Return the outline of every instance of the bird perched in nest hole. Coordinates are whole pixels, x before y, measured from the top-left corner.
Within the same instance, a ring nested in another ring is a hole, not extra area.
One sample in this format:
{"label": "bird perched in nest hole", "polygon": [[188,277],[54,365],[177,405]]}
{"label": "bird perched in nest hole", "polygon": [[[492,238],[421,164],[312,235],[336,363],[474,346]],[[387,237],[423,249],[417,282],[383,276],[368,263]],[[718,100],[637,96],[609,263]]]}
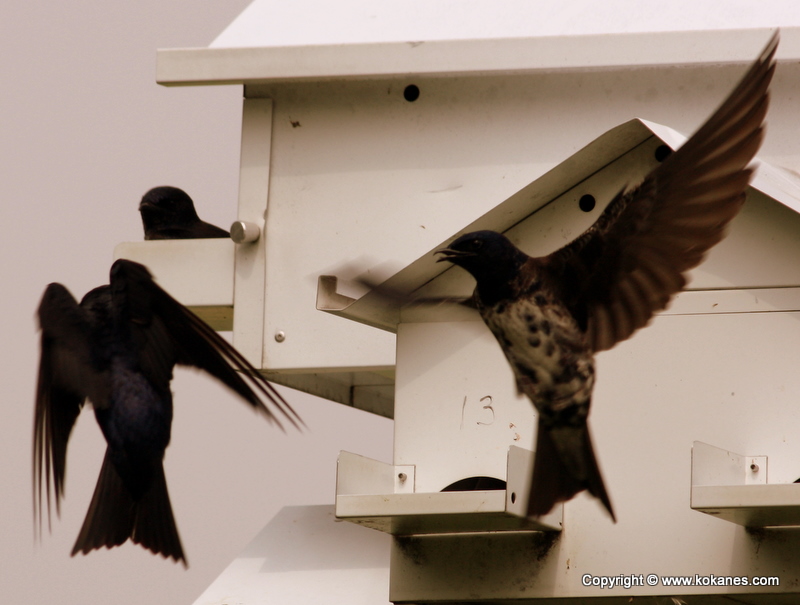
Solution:
{"label": "bird perched in nest hole", "polygon": [[614,520],[614,512],[596,460],[587,423],[595,378],[594,355],[630,337],[687,284],[685,274],[702,261],[706,252],[724,237],[726,227],[741,209],[753,170],[748,167],[761,143],[778,38],[777,32],[734,90],[699,130],[639,183],[618,193],[592,227],[571,243],[549,255],[536,258],[526,255],[504,236],[496,232],[480,231],[463,235],[439,252],[441,259],[466,269],[477,281],[471,301],[499,343],[514,373],[518,390],[529,398],[538,412],[536,452],[527,514],[537,517],[550,511],[555,505],[586,489],[601,502]]}
{"label": "bird perched in nest hole", "polygon": [[203,221],[198,217],[191,197],[178,187],[162,186],[149,190],[143,197],[140,203],[139,208],[143,224],[145,240],[181,239],[224,238],[230,237],[230,232],[211,224]]}
{"label": "bird perched in nest hole", "polygon": [[[41,352],[35,410],[33,463],[34,475],[34,513],[41,525],[44,489],[49,517],[52,490],[57,512],[63,496],[67,445],[70,433],[86,399],[90,400],[98,423],[108,444],[92,501],[71,554],[120,545],[129,539],[156,553],[187,564],[169,501],[162,460],[170,438],[172,415],[171,381],[175,364],[201,369],[230,388],[269,421],[279,425],[278,413],[296,427],[303,423],[284,399],[242,355],[199,318],[158,286],[142,264],[120,259],[111,266],[110,283],[87,292],[79,304],[62,284],[49,284],[37,309],[41,331]],[[269,402],[275,413],[263,403]]]}

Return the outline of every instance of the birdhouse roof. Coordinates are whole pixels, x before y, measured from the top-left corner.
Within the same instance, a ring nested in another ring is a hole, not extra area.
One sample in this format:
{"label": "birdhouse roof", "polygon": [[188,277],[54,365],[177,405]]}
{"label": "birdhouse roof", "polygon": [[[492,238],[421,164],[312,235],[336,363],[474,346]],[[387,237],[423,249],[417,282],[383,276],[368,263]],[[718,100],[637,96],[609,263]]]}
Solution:
{"label": "birdhouse roof", "polygon": [[658,4],[658,10],[644,10],[640,0],[609,0],[600,6],[595,3],[572,0],[560,3],[531,3],[527,0],[468,0],[456,2],[432,2],[425,0],[343,0],[332,5],[311,0],[281,3],[270,0],[255,0],[211,43],[213,47],[252,47],[415,41],[513,38],[579,35],[736,29],[800,25],[795,4],[790,0],[774,0],[760,3],[738,2],[734,10],[722,11],[712,5],[683,0]]}
{"label": "birdhouse roof", "polygon": [[[633,119],[610,130],[479,218],[386,280],[382,285],[397,294],[397,298],[389,298],[375,290],[356,300],[337,294],[337,281],[329,276],[319,280],[317,305],[319,309],[394,333],[401,321],[416,321],[457,320],[460,314],[473,313],[468,309],[459,310],[452,305],[436,306],[408,304],[412,299],[435,299],[441,296],[467,298],[475,284],[465,271],[451,271],[451,265],[438,263],[434,253],[459,235],[483,229],[503,232],[524,249],[525,230],[509,231],[558,198],[587,184],[593,178],[629,153],[646,144],[651,147],[660,143],[676,150],[687,138],[668,127],[639,119]],[[781,168],[775,167],[756,158],[757,172],[750,185],[750,192],[768,197],[800,215],[800,176]],[[618,180],[612,187],[621,187]],[[628,178],[636,178],[635,171]]]}
{"label": "birdhouse roof", "polygon": [[685,1],[657,5],[659,10],[643,10],[637,0],[613,0],[601,4],[578,2],[532,4],[526,0],[471,0],[464,2],[430,2],[426,0],[345,0],[335,3],[321,3],[308,0],[281,3],[270,0],[255,0],[206,48],[160,50],[158,54],[157,80],[164,85],[261,83],[278,81],[362,78],[428,74],[514,73],[541,70],[590,70],[625,67],[722,63],[748,63],[771,29],[782,27],[783,37],[778,58],[800,57],[800,14],[791,0],[756,3],[739,3],[735,10],[720,11],[716,5]]}

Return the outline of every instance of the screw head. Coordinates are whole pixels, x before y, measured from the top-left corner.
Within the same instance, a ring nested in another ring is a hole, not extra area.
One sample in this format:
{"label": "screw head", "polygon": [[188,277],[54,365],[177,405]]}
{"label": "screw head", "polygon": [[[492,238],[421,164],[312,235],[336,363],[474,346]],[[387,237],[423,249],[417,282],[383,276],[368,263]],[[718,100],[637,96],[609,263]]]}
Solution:
{"label": "screw head", "polygon": [[281,343],[285,341],[286,337],[285,332],[283,331],[277,331],[274,337],[277,342]]}

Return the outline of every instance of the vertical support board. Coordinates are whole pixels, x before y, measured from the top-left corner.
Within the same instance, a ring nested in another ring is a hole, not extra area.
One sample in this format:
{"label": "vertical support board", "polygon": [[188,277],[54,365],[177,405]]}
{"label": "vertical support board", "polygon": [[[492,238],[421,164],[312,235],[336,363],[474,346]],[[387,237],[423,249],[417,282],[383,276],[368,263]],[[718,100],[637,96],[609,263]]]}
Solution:
{"label": "vertical support board", "polygon": [[236,348],[256,367],[263,367],[264,311],[266,260],[265,222],[269,193],[272,120],[272,99],[251,99],[245,98],[243,107],[238,220],[257,224],[263,235],[255,242],[237,246],[235,260],[233,337]]}

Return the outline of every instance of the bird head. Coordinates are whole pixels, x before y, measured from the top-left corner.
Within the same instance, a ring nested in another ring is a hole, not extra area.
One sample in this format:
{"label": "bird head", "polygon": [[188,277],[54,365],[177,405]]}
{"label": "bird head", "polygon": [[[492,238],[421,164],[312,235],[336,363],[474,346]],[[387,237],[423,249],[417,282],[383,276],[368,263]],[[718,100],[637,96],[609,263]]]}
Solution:
{"label": "bird head", "polygon": [[167,186],[152,188],[143,197],[139,206],[139,210],[146,225],[165,225],[173,223],[185,224],[199,219],[194,208],[193,202],[189,195],[179,188]]}
{"label": "bird head", "polygon": [[461,236],[454,241],[446,248],[435,252],[442,255],[436,262],[446,261],[457,265],[463,268],[473,275],[479,283],[483,280],[497,276],[507,278],[520,267],[527,257],[502,234],[487,230],[469,233]]}

